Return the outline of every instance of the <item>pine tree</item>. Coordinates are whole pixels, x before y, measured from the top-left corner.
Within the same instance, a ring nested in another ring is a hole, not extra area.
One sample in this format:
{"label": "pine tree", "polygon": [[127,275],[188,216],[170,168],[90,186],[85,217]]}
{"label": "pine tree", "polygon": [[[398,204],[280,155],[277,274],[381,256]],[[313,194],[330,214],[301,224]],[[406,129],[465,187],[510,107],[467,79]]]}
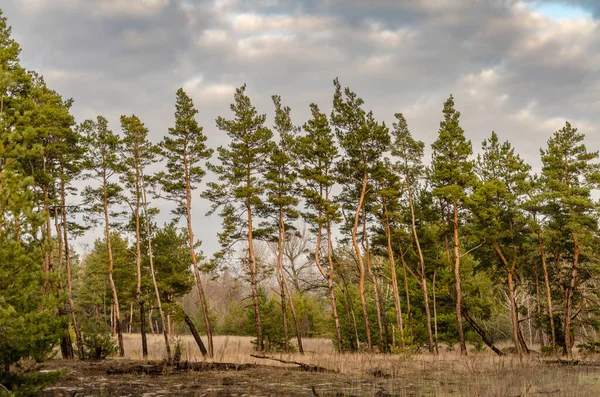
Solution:
{"label": "pine tree", "polygon": [[526,253],[526,240],[528,219],[523,215],[522,206],[530,187],[528,180],[530,167],[515,152],[509,142],[500,143],[497,135],[493,131],[491,137],[485,140],[482,145],[482,153],[478,156],[475,169],[482,183],[478,185],[474,195],[473,211],[477,217],[478,221],[476,226],[480,235],[480,239],[491,246],[496,258],[490,260],[489,255],[484,251],[480,251],[483,263],[493,263],[499,261],[500,266],[506,273],[510,304],[510,315],[513,333],[513,340],[517,354],[522,357],[523,353],[528,353],[527,346],[522,342],[517,305],[515,298],[515,281],[517,266],[520,262],[525,260]]}
{"label": "pine tree", "polygon": [[124,136],[124,178],[126,185],[130,188],[134,201],[132,205],[135,225],[136,243],[136,261],[137,275],[136,296],[140,309],[140,324],[142,340],[142,350],[144,359],[148,354],[145,327],[145,319],[144,300],[141,289],[142,283],[142,273],[141,260],[142,262],[140,223],[140,210],[142,210],[146,233],[150,271],[153,283],[156,300],[161,320],[167,356],[167,361],[171,359],[170,347],[162,304],[155,273],[153,260],[148,206],[145,169],[155,161],[157,150],[148,139],[148,130],[137,116],[133,115],[129,117],[121,116],[121,125]]}
{"label": "pine tree", "polygon": [[[356,201],[354,220],[351,230],[352,243],[359,267],[360,275],[359,285],[363,315],[366,332],[368,349],[372,352],[372,341],[365,292],[365,268],[361,251],[358,242],[357,233],[364,207],[371,173],[377,162],[388,147],[391,140],[386,125],[375,122],[372,112],[367,113],[362,108],[364,101],[348,88],[343,89],[337,79],[333,82],[335,89],[331,119],[340,145],[345,150],[345,157],[339,164],[339,170],[340,178],[345,181],[345,194],[348,198],[352,197]],[[381,329],[381,319],[378,315],[379,324]],[[379,305],[379,299],[376,298],[376,304]]]}
{"label": "pine tree", "polygon": [[424,152],[424,142],[415,140],[410,132],[405,117],[400,113],[395,114],[396,121],[393,125],[392,133],[393,139],[391,152],[398,160],[394,166],[402,181],[402,187],[404,188],[410,211],[410,225],[418,257],[419,265],[418,270],[423,297],[426,316],[426,326],[428,334],[428,348],[430,353],[434,353],[434,347],[433,334],[431,324],[431,317],[427,287],[425,260],[417,228],[417,218],[415,212],[414,196],[420,180],[423,176],[424,172],[424,168],[422,164],[422,160]]}
{"label": "pine tree", "polygon": [[86,178],[95,180],[101,185],[97,187],[87,186],[82,193],[84,201],[89,208],[87,220],[95,223],[99,219],[92,217],[100,214],[103,218],[104,230],[108,256],[108,276],[111,289],[115,313],[116,332],[118,338],[119,356],[123,357],[125,353],[124,349],[121,325],[121,319],[118,294],[113,276],[114,264],[111,242],[111,208],[115,205],[121,204],[123,200],[121,186],[115,182],[111,182],[115,176],[122,172],[122,165],[119,158],[122,142],[120,138],[109,129],[107,120],[103,116],[98,116],[96,121],[86,120],[79,126],[79,130],[84,139],[87,148],[83,165],[86,170]]}
{"label": "pine tree", "polygon": [[202,162],[210,158],[214,151],[206,146],[206,137],[195,119],[198,112],[195,108],[192,100],[181,87],[176,94],[175,126],[169,129],[169,135],[164,137],[160,145],[162,153],[167,162],[167,172],[160,172],[157,177],[167,195],[167,198],[177,203],[177,208],[173,211],[177,215],[186,217],[190,251],[193,269],[207,333],[208,351],[210,357],[214,356],[212,328],[210,321],[209,311],[198,267],[198,259],[196,253],[191,213],[192,207],[192,191],[198,187],[206,173],[202,166]]}
{"label": "pine tree", "polygon": [[282,106],[280,97],[273,94],[272,99],[275,106],[275,122],[274,129],[279,135],[279,141],[272,151],[265,170],[267,205],[263,210],[266,215],[274,218],[275,228],[278,234],[275,238],[277,245],[277,278],[280,288],[280,292],[284,338],[284,348],[286,353],[290,352],[289,345],[287,308],[289,303],[296,331],[299,353],[304,354],[301,335],[294,305],[287,281],[286,274],[284,270],[284,252],[287,236],[294,228],[291,222],[298,218],[299,214],[297,208],[298,203],[296,183],[297,176],[294,170],[295,157],[293,151],[298,130],[292,123],[290,115],[291,109],[286,106]]}
{"label": "pine tree", "polygon": [[[581,268],[588,261],[598,228],[597,205],[592,197],[592,191],[597,190],[600,185],[600,166],[597,162],[599,156],[598,152],[588,152],[584,142],[584,135],[580,133],[567,121],[565,127],[554,133],[553,137],[549,139],[547,148],[541,152],[543,166],[542,173],[544,185],[544,194],[547,201],[546,213],[551,219],[550,227],[564,231],[563,238],[565,252],[557,256],[559,275],[561,275],[564,309],[564,318],[563,322],[565,350],[568,359],[572,359],[572,348],[574,344],[573,322],[580,311],[573,308],[576,297],[580,296],[585,272],[580,272]],[[563,258],[570,261],[570,266],[562,266],[561,262]]]}
{"label": "pine tree", "polygon": [[266,115],[258,113],[245,92],[247,86],[243,85],[236,90],[230,109],[234,114],[233,119],[217,118],[216,123],[218,128],[227,134],[230,139],[228,147],[221,146],[217,149],[220,165],[208,165],[210,169],[219,177],[221,183],[209,183],[209,191],[204,195],[213,202],[213,212],[220,208],[223,221],[223,230],[218,237],[225,252],[229,251],[237,242],[245,240],[247,243],[248,267],[251,285],[257,338],[257,348],[260,353],[264,350],[264,343],[260,309],[258,281],[258,269],[253,240],[258,236],[255,221],[256,216],[264,206],[263,195],[265,191],[265,167],[272,151],[272,131],[265,126]]}
{"label": "pine tree", "polygon": [[[310,105],[312,118],[303,125],[306,135],[298,137],[295,149],[298,160],[298,177],[302,181],[301,192],[307,210],[302,215],[316,233],[316,241],[314,257],[315,263],[322,276],[327,280],[329,293],[336,332],[337,350],[343,353],[343,342],[340,323],[335,295],[334,284],[335,267],[333,262],[332,229],[333,224],[340,221],[339,207],[331,199],[331,191],[336,181],[334,173],[338,152],[333,134],[326,115],[320,111],[318,106],[314,103]],[[321,252],[324,229],[325,231],[327,266],[321,264]]]}
{"label": "pine tree", "polygon": [[470,141],[465,138],[463,130],[460,125],[460,113],[454,107],[454,99],[451,95],[444,105],[444,120],[440,122],[439,136],[432,146],[433,151],[430,181],[433,187],[433,195],[451,204],[452,212],[451,220],[453,232],[454,271],[456,300],[455,305],[461,352],[463,356],[467,354],[462,322],[462,296],[460,266],[461,262],[460,243],[460,209],[464,208],[470,191],[475,183],[475,177],[473,171],[473,163],[469,158],[472,154],[472,146]]}

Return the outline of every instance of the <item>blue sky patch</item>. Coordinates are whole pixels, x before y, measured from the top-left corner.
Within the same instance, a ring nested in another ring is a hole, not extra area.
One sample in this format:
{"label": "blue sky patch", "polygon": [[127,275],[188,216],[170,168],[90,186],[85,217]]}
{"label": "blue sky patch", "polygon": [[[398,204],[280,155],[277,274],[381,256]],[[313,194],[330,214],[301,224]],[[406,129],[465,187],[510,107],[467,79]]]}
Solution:
{"label": "blue sky patch", "polygon": [[567,2],[549,1],[533,1],[531,4],[531,8],[535,11],[555,20],[566,19],[582,19],[593,18],[592,13],[582,5]]}

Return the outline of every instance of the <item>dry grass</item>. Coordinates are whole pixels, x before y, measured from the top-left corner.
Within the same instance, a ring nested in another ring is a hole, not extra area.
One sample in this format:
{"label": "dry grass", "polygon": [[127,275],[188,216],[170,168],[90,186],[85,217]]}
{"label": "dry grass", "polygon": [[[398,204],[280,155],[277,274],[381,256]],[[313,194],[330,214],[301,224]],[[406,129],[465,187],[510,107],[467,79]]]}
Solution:
{"label": "dry grass", "polygon": [[[329,368],[354,378],[364,386],[365,374],[378,369],[390,375],[390,379],[377,380],[377,385],[391,391],[401,386],[404,391],[399,395],[441,395],[506,396],[550,395],[555,396],[600,396],[600,368],[590,367],[569,367],[545,364],[537,357],[532,357],[521,362],[515,357],[499,357],[491,352],[471,353],[466,359],[455,352],[443,352],[438,356],[426,354],[372,354],[362,353],[341,355],[336,353],[330,340],[322,339],[305,339],[306,354],[272,354],[276,357]],[[255,363],[286,367],[290,365],[254,358],[249,355],[255,353],[251,343],[252,337],[220,336],[214,338],[215,350],[214,362]],[[182,336],[184,359],[200,361],[204,360],[191,336]],[[141,359],[140,335],[125,335],[127,359]],[[164,344],[162,336],[148,335],[150,359],[164,359]]]}

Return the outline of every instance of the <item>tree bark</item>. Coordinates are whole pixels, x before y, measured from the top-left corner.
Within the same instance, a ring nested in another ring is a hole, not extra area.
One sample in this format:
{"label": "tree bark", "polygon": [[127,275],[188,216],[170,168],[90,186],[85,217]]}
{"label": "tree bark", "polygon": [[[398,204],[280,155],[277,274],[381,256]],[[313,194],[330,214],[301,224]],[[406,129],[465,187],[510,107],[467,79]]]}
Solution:
{"label": "tree bark", "polygon": [[285,228],[283,218],[283,209],[279,208],[278,229],[277,256],[277,278],[280,288],[280,294],[284,335],[284,351],[289,354],[290,350],[289,345],[289,341],[288,322],[286,304],[286,292],[284,282],[283,258],[284,240]]}
{"label": "tree bark", "polygon": [[336,330],[336,336],[338,343],[338,352],[343,354],[343,343],[341,329],[337,307],[333,282],[334,270],[334,266],[332,258],[332,253],[333,249],[331,241],[331,232],[330,223],[328,220],[327,227],[327,254],[329,265],[329,277],[327,278],[330,297]]}
{"label": "tree bark", "polygon": [[113,298],[115,329],[118,339],[119,357],[124,357],[125,354],[123,340],[118,296],[113,277],[113,273],[114,265],[109,225],[108,202],[107,183],[106,172],[104,172],[103,185],[103,200],[105,223],[105,233],[109,264],[108,276]]}
{"label": "tree bark", "polygon": [[436,275],[436,271],[434,270],[433,276],[432,289],[433,305],[434,317],[434,321],[435,351],[435,355],[439,354],[438,343],[438,337],[437,316],[436,291],[435,285]]}
{"label": "tree bark", "polygon": [[570,282],[566,293],[565,327],[564,331],[565,339],[565,352],[568,360],[573,359],[572,348],[574,344],[574,337],[571,331],[572,321],[574,317],[573,312],[574,290],[575,292],[576,281],[578,276],[579,262],[579,256],[580,250],[577,232],[573,232],[573,262],[571,272]]}
{"label": "tree bark", "polygon": [[387,205],[383,202],[384,218],[385,218],[384,225],[387,241],[387,247],[388,261],[390,270],[392,287],[394,298],[394,305],[396,321],[396,325],[400,333],[400,344],[403,348],[405,344],[404,339],[404,333],[402,313],[399,291],[397,280],[396,266],[392,247],[391,236],[391,229],[389,223],[387,209]]}
{"label": "tree bark", "polygon": [[146,338],[145,322],[144,301],[141,290],[142,279],[141,262],[141,237],[140,224],[141,188],[140,183],[141,179],[140,174],[140,163],[139,148],[135,147],[135,190],[136,200],[134,213],[135,221],[136,243],[136,268],[137,274],[136,295],[136,299],[140,309],[140,327],[142,346],[142,355],[145,360],[148,355],[147,336]]}
{"label": "tree bark", "polygon": [[[147,206],[147,197],[143,169],[139,169],[140,177],[142,196],[142,203],[144,214],[145,225],[148,245],[148,252],[150,271],[152,279],[159,312],[163,326],[163,332],[167,357],[167,361],[171,362],[171,350],[168,336],[164,328],[164,314],[162,306],[161,297],[159,291],[154,268],[151,231],[150,230],[150,225],[149,214]],[[145,338],[145,334],[142,335],[143,341]],[[138,218],[138,225],[139,223],[139,216]]]}
{"label": "tree bark", "polygon": [[498,355],[503,357],[504,353],[496,347],[492,341],[488,338],[485,332],[474,320],[468,313],[466,310],[462,313],[467,321],[475,331],[479,334],[486,345],[491,349]]}
{"label": "tree bark", "polygon": [[538,228],[537,232],[538,242],[541,258],[542,264],[542,268],[544,275],[545,289],[548,308],[548,312],[551,329],[552,345],[552,351],[555,356],[557,353],[557,349],[555,326],[554,321],[552,301],[550,285],[548,270],[546,262],[545,254],[541,234],[541,232]]}
{"label": "tree bark", "polygon": [[382,311],[381,309],[382,305],[378,281],[372,269],[371,259],[369,246],[368,235],[366,225],[367,218],[366,211],[363,206],[363,239],[367,269],[367,271],[373,285],[375,298],[375,302],[380,341],[380,348],[382,352],[387,351],[387,328],[384,317],[382,319]]}
{"label": "tree bark", "polygon": [[202,308],[205,326],[206,327],[208,347],[209,356],[212,358],[214,355],[213,342],[213,338],[208,308],[208,304],[206,300],[203,287],[198,268],[197,258],[194,246],[194,235],[192,227],[191,212],[191,204],[192,200],[191,191],[191,187],[187,157],[187,152],[184,152],[183,158],[184,160],[185,185],[186,193],[186,207],[187,225],[189,240],[189,245],[193,269],[199,297]]}
{"label": "tree bark", "polygon": [[186,312],[182,310],[184,320],[193,336],[203,356],[206,356],[208,352],[207,351],[205,346],[201,339],[193,322]]}
{"label": "tree bark", "polygon": [[[426,278],[425,263],[416,227],[416,220],[412,196],[412,191],[409,183],[408,190],[409,205],[411,214],[411,226],[419,259],[421,282],[421,286],[424,299],[424,304],[426,316],[428,336],[428,348],[430,353],[434,353],[434,349],[433,336],[431,324],[431,314],[430,312]],[[435,351],[436,355],[437,351]]]}
{"label": "tree bark", "polygon": [[366,193],[368,177],[366,169],[363,172],[363,176],[362,187],[354,219],[354,223],[351,235],[352,242],[357,259],[359,270],[359,291],[362,308],[363,317],[365,325],[365,329],[367,340],[367,346],[369,354],[373,351],[370,324],[368,316],[368,311],[365,293],[365,267],[363,261],[361,252],[358,244],[357,235],[360,217]]}
{"label": "tree bark", "polygon": [[458,207],[455,200],[453,203],[453,217],[454,221],[453,225],[454,235],[454,254],[455,260],[454,271],[456,286],[456,305],[457,327],[458,327],[461,355],[467,355],[467,351],[464,334],[461,314],[462,296],[461,284],[460,267],[459,237],[458,212]]}

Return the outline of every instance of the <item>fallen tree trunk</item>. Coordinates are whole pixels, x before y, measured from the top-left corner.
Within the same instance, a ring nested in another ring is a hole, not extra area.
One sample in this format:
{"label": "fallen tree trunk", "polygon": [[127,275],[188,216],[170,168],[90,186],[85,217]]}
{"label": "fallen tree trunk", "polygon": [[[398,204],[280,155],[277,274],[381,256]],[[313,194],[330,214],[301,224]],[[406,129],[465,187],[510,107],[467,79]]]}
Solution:
{"label": "fallen tree trunk", "polygon": [[255,364],[218,363],[212,362],[192,362],[186,361],[171,365],[164,361],[163,362],[155,363],[150,362],[146,364],[132,364],[115,367],[111,367],[107,370],[107,374],[111,375],[126,374],[143,374],[160,375],[170,373],[176,373],[180,371],[195,371],[199,372],[210,371],[225,371],[230,370],[237,371],[257,367]]}
{"label": "fallen tree trunk", "polygon": [[193,336],[203,356],[206,356],[208,352],[198,333],[194,324],[190,317],[188,316],[186,312],[181,309],[181,310],[183,314],[184,320]]}
{"label": "fallen tree trunk", "polygon": [[568,366],[585,366],[600,367],[600,362],[592,361],[570,360],[565,360],[559,359],[557,360],[541,360],[546,364],[556,364]]}
{"label": "fallen tree trunk", "polygon": [[300,369],[307,372],[336,373],[339,372],[338,371],[322,367],[294,361],[285,360],[273,357],[261,355],[257,355],[251,354],[250,356],[255,358],[271,360],[287,364],[292,364],[300,366]]}
{"label": "fallen tree trunk", "polygon": [[496,347],[492,341],[488,338],[485,332],[474,320],[463,306],[462,314],[465,319],[471,326],[481,337],[485,344],[498,355],[503,357],[504,353]]}

